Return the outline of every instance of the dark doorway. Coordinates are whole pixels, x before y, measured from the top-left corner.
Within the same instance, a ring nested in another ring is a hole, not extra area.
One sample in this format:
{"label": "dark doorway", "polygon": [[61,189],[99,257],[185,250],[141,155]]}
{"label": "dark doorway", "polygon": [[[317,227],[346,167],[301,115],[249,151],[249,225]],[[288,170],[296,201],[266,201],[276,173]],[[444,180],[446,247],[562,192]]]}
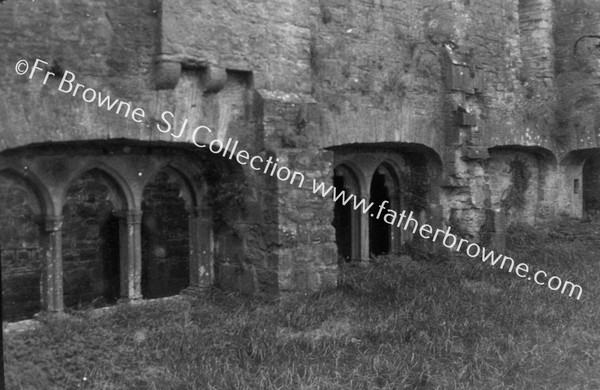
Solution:
{"label": "dark doorway", "polygon": [[189,215],[186,209],[186,198],[189,198],[189,193],[181,177],[171,170],[166,169],[159,172],[151,183],[145,187],[143,195],[142,212],[142,296],[147,299],[176,295],[189,286]]}
{"label": "dark doorway", "polygon": [[105,283],[103,287],[103,297],[106,303],[113,304],[120,298],[120,265],[119,220],[111,211],[102,221],[100,227],[100,237],[104,237],[100,242],[100,254],[103,260],[103,276]]}
{"label": "dark doorway", "polygon": [[[384,255],[390,252],[390,241],[391,237],[390,230],[391,226],[384,221],[385,209],[381,214],[379,219],[373,217],[369,218],[370,223],[369,230],[370,254],[374,256]],[[371,201],[374,205],[374,208],[385,201],[390,202],[390,195],[388,190],[386,187],[386,178],[384,174],[378,172],[378,169],[373,176],[370,189]],[[392,203],[387,203],[385,208],[390,208]]]}
{"label": "dark doorway", "polygon": [[583,168],[583,210],[585,215],[595,218],[600,218],[600,156],[594,156],[585,161]]}
{"label": "dark doorway", "polygon": [[66,307],[79,308],[88,306],[99,307],[116,303],[120,295],[120,248],[118,219],[114,214],[121,202],[117,193],[116,186],[110,176],[99,170],[91,170],[77,178],[68,189],[63,214],[64,218],[63,229],[63,255],[64,299]]}
{"label": "dark doorway", "polygon": [[[336,240],[338,251],[338,256],[341,261],[345,261],[347,262],[352,260],[352,215],[353,211],[351,203],[343,204],[341,200],[339,200],[335,203],[334,210],[334,217],[333,224],[336,234]],[[334,186],[338,194],[345,189],[345,180],[343,176],[339,175],[334,175]]]}

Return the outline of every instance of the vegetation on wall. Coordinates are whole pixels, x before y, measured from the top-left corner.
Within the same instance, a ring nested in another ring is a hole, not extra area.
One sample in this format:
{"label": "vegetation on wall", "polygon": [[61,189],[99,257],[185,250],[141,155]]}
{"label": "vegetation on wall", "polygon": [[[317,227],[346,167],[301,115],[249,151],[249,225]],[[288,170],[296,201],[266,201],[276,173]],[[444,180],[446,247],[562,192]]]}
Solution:
{"label": "vegetation on wall", "polygon": [[409,209],[416,212],[426,209],[429,204],[428,199],[428,194],[430,186],[430,176],[425,167],[415,169],[411,174],[410,180],[411,184],[409,191],[407,195]]}
{"label": "vegetation on wall", "polygon": [[395,94],[401,98],[405,98],[407,93],[407,86],[405,82],[402,78],[401,72],[397,70],[393,70],[388,73],[387,78],[382,87],[382,92],[385,93]]}
{"label": "vegetation on wall", "polygon": [[526,196],[525,194],[528,188],[531,177],[531,174],[523,157],[519,156],[510,162],[511,182],[506,198],[502,202],[502,208],[508,210],[512,208],[519,210],[523,209],[526,203]]}
{"label": "vegetation on wall", "polygon": [[237,212],[244,214],[246,212],[245,201],[245,194],[248,189],[248,185],[246,181],[238,180],[226,181],[219,174],[210,172],[206,176],[208,187],[208,202],[213,214],[212,214],[215,231],[228,227],[233,227],[232,221],[235,221],[231,214]]}

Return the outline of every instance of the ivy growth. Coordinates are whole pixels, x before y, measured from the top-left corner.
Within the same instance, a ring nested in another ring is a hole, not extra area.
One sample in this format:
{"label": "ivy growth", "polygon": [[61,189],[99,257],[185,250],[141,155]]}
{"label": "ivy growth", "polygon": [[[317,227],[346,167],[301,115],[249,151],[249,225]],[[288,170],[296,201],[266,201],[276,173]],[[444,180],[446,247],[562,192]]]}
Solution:
{"label": "ivy growth", "polygon": [[246,212],[245,201],[245,195],[249,185],[244,181],[227,181],[220,176],[215,174],[207,174],[208,194],[208,201],[213,213],[213,222],[216,230],[220,230],[227,227],[233,227],[232,219],[238,212],[242,215]]}
{"label": "ivy growth", "polygon": [[411,190],[409,196],[409,200],[410,208],[416,212],[423,210],[427,208],[428,204],[429,181],[429,176],[425,169],[419,169],[411,174]]}
{"label": "ivy growth", "polygon": [[507,209],[514,208],[519,210],[523,209],[526,203],[526,199],[525,194],[528,188],[531,175],[531,173],[522,157],[518,157],[510,162],[511,182],[507,197],[502,202],[502,208]]}

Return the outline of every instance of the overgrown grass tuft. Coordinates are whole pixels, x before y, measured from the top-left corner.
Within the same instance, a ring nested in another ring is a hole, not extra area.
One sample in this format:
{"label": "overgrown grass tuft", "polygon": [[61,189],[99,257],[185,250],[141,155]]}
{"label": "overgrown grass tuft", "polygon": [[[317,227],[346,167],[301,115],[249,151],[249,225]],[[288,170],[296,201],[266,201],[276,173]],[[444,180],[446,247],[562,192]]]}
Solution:
{"label": "overgrown grass tuft", "polygon": [[447,261],[413,261],[406,257],[382,257],[370,267],[346,267],[341,287],[311,295],[291,297],[270,303],[216,290],[202,299],[174,299],[135,306],[120,306],[104,312],[84,311],[60,318],[47,318],[39,329],[5,335],[6,379],[10,389],[449,389],[489,389],[600,388],[600,303],[598,287],[600,248],[600,225],[563,222],[543,230],[518,225],[510,230],[508,256],[583,286],[582,300],[578,301],[463,256]]}

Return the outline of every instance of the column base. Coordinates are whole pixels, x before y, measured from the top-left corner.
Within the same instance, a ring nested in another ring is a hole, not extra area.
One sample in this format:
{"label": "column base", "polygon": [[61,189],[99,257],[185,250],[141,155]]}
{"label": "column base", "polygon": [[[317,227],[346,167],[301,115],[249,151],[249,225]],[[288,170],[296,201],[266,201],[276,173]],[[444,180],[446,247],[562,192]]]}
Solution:
{"label": "column base", "polygon": [[135,304],[143,302],[143,298],[141,297],[137,298],[119,298],[117,301],[117,305],[126,304]]}
{"label": "column base", "polygon": [[43,310],[33,315],[32,319],[38,321],[42,321],[47,318],[51,317],[55,318],[68,317],[68,313],[67,315],[63,310]]}

